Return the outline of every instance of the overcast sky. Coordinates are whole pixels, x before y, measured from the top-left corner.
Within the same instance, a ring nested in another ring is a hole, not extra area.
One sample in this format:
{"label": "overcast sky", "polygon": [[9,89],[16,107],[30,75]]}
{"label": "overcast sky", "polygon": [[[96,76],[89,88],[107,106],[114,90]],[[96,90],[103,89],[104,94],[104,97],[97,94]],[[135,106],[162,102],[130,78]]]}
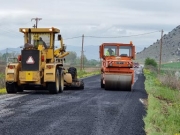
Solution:
{"label": "overcast sky", "polygon": [[[39,22],[38,27],[54,27],[59,28],[64,39],[65,45],[81,46],[81,38],[67,39],[73,37],[80,36],[83,34],[86,36],[110,37],[122,37],[119,38],[95,38],[85,37],[84,42],[85,46],[91,45],[95,45],[99,46],[102,42],[115,42],[128,43],[132,40],[137,50],[141,50],[145,47],[147,47],[160,38],[161,35],[160,30],[164,29],[164,35],[179,25],[180,19],[180,7],[179,9],[180,1],[178,0],[89,0],[21,0],[0,0],[0,50],[2,49],[16,47],[23,45],[23,34],[19,32],[19,27],[32,27],[35,22],[30,20],[33,18],[38,17],[43,19]],[[123,37],[120,36],[127,36],[141,34],[146,33],[153,32],[156,31],[160,31],[154,33],[145,35],[130,37]]]}

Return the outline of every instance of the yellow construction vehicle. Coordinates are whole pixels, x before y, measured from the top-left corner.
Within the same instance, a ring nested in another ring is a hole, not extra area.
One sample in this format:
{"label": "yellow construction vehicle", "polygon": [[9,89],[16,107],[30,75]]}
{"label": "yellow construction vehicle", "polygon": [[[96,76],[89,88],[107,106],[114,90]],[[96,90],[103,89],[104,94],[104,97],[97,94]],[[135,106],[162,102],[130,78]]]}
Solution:
{"label": "yellow construction vehicle", "polygon": [[[8,62],[5,72],[5,76],[6,86],[7,93],[12,93],[21,92],[25,89],[47,89],[50,93],[55,94],[59,92],[63,92],[65,87],[74,87],[84,89],[84,85],[83,81],[77,78],[77,71],[75,67],[70,67],[69,69],[65,69],[64,66],[65,57],[70,53],[66,51],[66,47],[63,43],[63,37],[59,34],[60,30],[56,28],[52,27],[53,28],[21,28],[18,30],[24,34],[24,46],[21,51],[21,55],[19,55],[16,61],[12,62]],[[58,34],[57,37],[60,42],[60,48],[55,50],[55,35]]]}

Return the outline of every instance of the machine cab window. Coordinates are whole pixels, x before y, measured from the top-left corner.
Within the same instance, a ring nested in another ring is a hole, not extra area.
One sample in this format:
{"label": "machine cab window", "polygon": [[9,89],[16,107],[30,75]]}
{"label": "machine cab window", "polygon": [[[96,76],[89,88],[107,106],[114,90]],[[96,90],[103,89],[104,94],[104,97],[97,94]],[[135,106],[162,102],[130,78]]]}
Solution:
{"label": "machine cab window", "polygon": [[132,50],[131,52],[131,47],[129,46],[120,46],[119,51],[119,55],[122,57],[129,57],[133,54],[131,54]]}
{"label": "machine cab window", "polygon": [[117,46],[105,46],[104,49],[104,55],[107,56],[116,56],[117,54]]}
{"label": "machine cab window", "polygon": [[49,48],[50,46],[50,33],[32,33],[28,36],[29,38],[30,44],[31,44],[35,47],[36,47],[37,49],[38,45],[43,45],[44,48]]}
{"label": "machine cab window", "polygon": [[107,56],[114,56],[127,57],[131,57],[132,55],[132,47],[130,46],[113,46],[111,45],[107,46],[108,45],[104,46],[104,55]]}

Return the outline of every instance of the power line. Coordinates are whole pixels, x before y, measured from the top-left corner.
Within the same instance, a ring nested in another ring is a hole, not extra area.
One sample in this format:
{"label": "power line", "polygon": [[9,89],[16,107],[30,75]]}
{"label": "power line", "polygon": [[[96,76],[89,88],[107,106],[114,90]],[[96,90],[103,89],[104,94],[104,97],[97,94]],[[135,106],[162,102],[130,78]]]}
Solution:
{"label": "power line", "polygon": [[[18,30],[19,29],[16,25],[16,28],[15,25],[12,25],[9,23],[4,24],[1,22],[0,25],[3,24],[3,25],[2,26],[4,27],[0,27],[0,31],[1,29],[0,34],[0,35],[7,36],[11,35],[12,38],[12,36],[15,37],[20,37],[20,34]],[[29,23],[31,22],[29,21],[25,23],[21,23],[24,25],[28,24]]]}
{"label": "power line", "polygon": [[66,38],[63,40],[73,39],[78,38],[82,38],[82,36],[77,36],[75,37]]}
{"label": "power line", "polygon": [[12,31],[9,29],[1,29],[0,27],[1,32],[0,30],[0,35],[9,37],[11,34],[11,38],[12,36],[15,37],[20,37],[20,34],[17,33]]}
{"label": "power line", "polygon": [[161,32],[159,31],[153,31],[155,32],[144,33],[135,35],[123,36],[116,36],[112,37],[108,36],[106,37],[92,36],[86,36],[84,37],[95,38],[118,38],[129,37],[138,36],[150,34],[158,32]]}
{"label": "power line", "polygon": [[[107,36],[103,37],[97,36],[85,36],[83,37],[94,38],[117,38],[130,37],[137,36],[146,35],[158,32],[161,32],[159,31],[154,31],[152,32],[144,33],[135,35],[123,36]],[[73,39],[78,38],[82,38],[82,36],[77,36],[75,37],[66,38],[63,40]]]}

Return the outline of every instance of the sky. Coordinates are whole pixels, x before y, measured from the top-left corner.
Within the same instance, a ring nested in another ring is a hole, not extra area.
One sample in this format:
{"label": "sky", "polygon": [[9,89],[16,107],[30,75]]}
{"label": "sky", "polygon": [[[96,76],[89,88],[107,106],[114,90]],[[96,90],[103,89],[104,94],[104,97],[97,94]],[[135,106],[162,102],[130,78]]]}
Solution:
{"label": "sky", "polygon": [[[137,52],[138,52],[151,45],[161,37],[161,30],[163,30],[165,35],[179,25],[180,15],[180,7],[179,9],[180,1],[178,0],[89,0],[35,0],[0,0],[0,50],[8,48],[15,48],[24,45],[23,34],[19,32],[19,28],[23,28],[25,27],[29,28],[33,26],[36,22],[31,18],[43,18],[38,22],[38,26],[43,28],[48,27],[48,28],[52,27],[59,28],[62,36],[66,45],[77,46],[82,46],[82,39],[81,37],[84,33],[84,46],[90,46],[88,45],[98,46],[104,42],[109,42],[128,43],[132,41],[136,48]],[[134,35],[140,35],[138,36],[132,36]],[[79,37],[77,38],[71,38],[73,37]],[[60,44],[56,42],[57,45]],[[92,36],[94,37],[87,37]]]}

